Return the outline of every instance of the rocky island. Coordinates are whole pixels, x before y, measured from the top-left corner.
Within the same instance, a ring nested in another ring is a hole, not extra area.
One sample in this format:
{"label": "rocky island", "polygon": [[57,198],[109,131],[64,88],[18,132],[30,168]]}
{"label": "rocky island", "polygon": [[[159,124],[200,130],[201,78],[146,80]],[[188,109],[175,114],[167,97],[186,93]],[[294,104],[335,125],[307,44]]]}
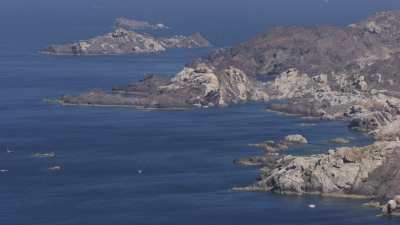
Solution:
{"label": "rocky island", "polygon": [[143,30],[147,29],[156,30],[160,30],[169,29],[169,27],[162,23],[158,23],[154,24],[150,23],[150,22],[133,19],[129,19],[124,17],[119,17],[121,18],[117,18],[115,22],[115,27],[117,28],[121,28],[129,30]]}
{"label": "rocky island", "polygon": [[325,154],[306,156],[292,156],[266,151],[265,156],[257,157],[257,165],[261,167],[262,174],[260,181],[244,190],[271,191],[279,193],[312,194],[346,197],[361,197],[382,202],[391,199],[383,208],[385,213],[392,214],[399,210],[395,203],[400,190],[400,90],[398,85],[400,80],[400,11],[380,12],[363,21],[344,27],[278,27],[271,30],[235,47],[218,50],[208,56],[197,60],[189,64],[180,72],[171,78],[149,76],[139,82],[122,87],[114,87],[111,92],[96,91],[78,96],[64,96],[58,99],[58,103],[68,105],[107,105],[130,106],[150,108],[167,108],[218,107],[252,101],[269,102],[273,100],[280,100],[278,104],[268,103],[268,110],[283,112],[303,116],[310,116],[330,120],[348,120],[350,128],[365,132],[372,136],[376,142],[369,146],[359,147],[344,147],[330,150]]}
{"label": "rocky island", "polygon": [[75,43],[55,45],[51,45],[41,50],[40,53],[54,55],[108,55],[131,54],[158,53],[174,48],[206,48],[211,46],[211,43],[199,33],[195,33],[189,36],[177,35],[170,37],[158,37],[145,33],[140,33],[135,30],[150,29],[167,29],[168,27],[162,24],[153,24],[143,21],[132,20],[124,18],[119,18],[116,22],[116,29],[112,32],[92,38],[88,40],[83,40]]}

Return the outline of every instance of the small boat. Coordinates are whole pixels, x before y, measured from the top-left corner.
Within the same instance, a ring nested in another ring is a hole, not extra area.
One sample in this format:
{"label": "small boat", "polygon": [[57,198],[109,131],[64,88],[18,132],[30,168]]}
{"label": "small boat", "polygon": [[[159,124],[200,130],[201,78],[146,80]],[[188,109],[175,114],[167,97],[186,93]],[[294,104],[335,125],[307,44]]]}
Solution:
{"label": "small boat", "polygon": [[61,171],[63,169],[62,166],[57,166],[59,165],[55,166],[52,166],[47,169],[50,171]]}
{"label": "small boat", "polygon": [[34,152],[33,157],[40,158],[55,158],[56,156],[55,152],[51,152],[47,153],[35,153]]}

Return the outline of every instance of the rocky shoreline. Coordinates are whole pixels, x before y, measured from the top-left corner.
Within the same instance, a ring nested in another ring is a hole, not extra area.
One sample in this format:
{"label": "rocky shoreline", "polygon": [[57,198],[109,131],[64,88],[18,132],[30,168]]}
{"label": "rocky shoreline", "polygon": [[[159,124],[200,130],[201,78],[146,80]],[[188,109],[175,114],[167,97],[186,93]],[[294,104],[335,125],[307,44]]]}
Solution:
{"label": "rocky shoreline", "polygon": [[[400,11],[390,11],[379,13],[365,20],[343,28],[335,27],[319,27],[309,28],[299,27],[275,28],[244,43],[229,49],[218,50],[207,57],[194,61],[171,79],[154,76],[147,77],[141,81],[124,87],[114,87],[113,92],[98,94],[84,94],[80,96],[65,96],[58,99],[61,104],[131,105],[147,108],[168,108],[219,107],[252,101],[269,102],[273,100],[280,100],[275,104],[269,104],[268,109],[291,114],[316,117],[329,120],[348,120],[350,128],[365,132],[377,141],[371,145],[362,147],[344,147],[330,150],[327,154],[307,156],[295,156],[267,153],[247,161],[243,160],[237,163],[260,166],[262,174],[260,182],[243,190],[273,191],[279,193],[314,194],[325,196],[362,196],[382,203],[389,199],[393,200],[400,192],[400,89],[397,85],[400,81]],[[389,201],[383,208],[385,214],[396,214],[399,208]]]}
{"label": "rocky shoreline", "polygon": [[[335,149],[330,149],[327,154],[322,154],[306,156],[296,156],[266,153],[262,156],[252,157],[235,161],[240,165],[260,167],[261,174],[257,183],[247,187],[235,188],[232,190],[241,191],[269,191],[281,194],[312,195],[319,195],[325,197],[354,198],[376,202],[382,210],[383,215],[400,213],[400,209],[399,205],[392,207],[390,201],[396,198],[400,192],[400,166],[398,162],[400,159],[400,142],[396,141],[378,141],[368,146],[360,147],[343,147]],[[387,207],[391,207],[390,211]]]}

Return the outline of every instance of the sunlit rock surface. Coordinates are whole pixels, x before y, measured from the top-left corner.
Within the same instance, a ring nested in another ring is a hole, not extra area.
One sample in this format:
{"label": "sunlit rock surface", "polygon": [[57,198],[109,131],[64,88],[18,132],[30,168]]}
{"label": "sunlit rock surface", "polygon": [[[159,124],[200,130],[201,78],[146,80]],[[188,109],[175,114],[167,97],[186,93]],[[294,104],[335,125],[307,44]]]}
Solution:
{"label": "sunlit rock surface", "polygon": [[[107,105],[117,105],[125,102],[129,105],[152,108],[184,108],[222,106],[252,101],[261,101],[282,100],[278,103],[269,104],[267,109],[304,116],[311,116],[329,120],[340,119],[349,121],[349,127],[372,135],[378,141],[370,146],[351,148],[346,147],[330,150],[328,154],[309,156],[279,156],[272,154],[237,162],[244,164],[262,166],[263,176],[260,182],[246,190],[256,189],[284,193],[362,196],[381,199],[390,198],[400,193],[399,175],[400,167],[399,161],[400,95],[400,11],[389,11],[380,13],[358,23],[345,27],[317,27],[311,28],[297,27],[275,28],[244,43],[228,49],[218,50],[208,56],[190,63],[172,78],[148,77],[137,83],[122,87],[114,88],[114,92],[100,96],[61,97],[60,104],[86,104],[96,99],[96,104]],[[155,49],[167,48],[163,43],[148,45]]]}
{"label": "sunlit rock surface", "polygon": [[108,55],[131,54],[158,53],[166,51],[167,49],[176,48],[204,48],[212,46],[204,37],[197,33],[189,36],[155,37],[151,35],[133,31],[129,31],[122,28],[118,28],[113,32],[90,39],[70,44],[53,45],[41,50],[41,53],[55,55]]}

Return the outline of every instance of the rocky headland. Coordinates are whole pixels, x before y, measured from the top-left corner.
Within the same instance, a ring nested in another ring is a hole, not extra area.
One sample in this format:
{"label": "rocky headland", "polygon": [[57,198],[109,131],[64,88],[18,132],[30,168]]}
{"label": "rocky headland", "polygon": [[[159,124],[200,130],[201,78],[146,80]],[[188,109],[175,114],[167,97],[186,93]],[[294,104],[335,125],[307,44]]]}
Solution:
{"label": "rocky headland", "polygon": [[[267,152],[265,156],[259,156],[242,162],[249,165],[253,164],[261,167],[262,175],[259,182],[245,190],[273,191],[280,193],[313,194],[329,196],[365,197],[383,202],[400,194],[400,96],[400,11],[380,12],[363,21],[344,27],[278,27],[235,47],[218,50],[206,57],[197,60],[189,64],[180,72],[171,78],[149,76],[139,82],[122,87],[114,87],[112,92],[92,92],[78,96],[63,96],[57,101],[61,104],[78,105],[125,105],[149,108],[182,108],[223,106],[252,101],[270,102],[277,99],[279,103],[268,103],[268,110],[332,120],[348,120],[350,128],[367,133],[377,140],[373,145],[362,147],[343,147],[330,150],[325,154],[306,156],[292,156]],[[269,147],[274,148],[281,143],[266,143]],[[390,213],[397,211],[397,205]]]}
{"label": "rocky headland", "polygon": [[163,52],[169,49],[178,48],[206,48],[211,46],[210,42],[198,33],[187,36],[178,35],[170,37],[157,37],[144,33],[139,33],[135,31],[122,28],[117,28],[115,31],[87,40],[80,41],[75,43],[56,45],[51,45],[40,51],[42,54],[59,55],[108,55],[158,53]]}

